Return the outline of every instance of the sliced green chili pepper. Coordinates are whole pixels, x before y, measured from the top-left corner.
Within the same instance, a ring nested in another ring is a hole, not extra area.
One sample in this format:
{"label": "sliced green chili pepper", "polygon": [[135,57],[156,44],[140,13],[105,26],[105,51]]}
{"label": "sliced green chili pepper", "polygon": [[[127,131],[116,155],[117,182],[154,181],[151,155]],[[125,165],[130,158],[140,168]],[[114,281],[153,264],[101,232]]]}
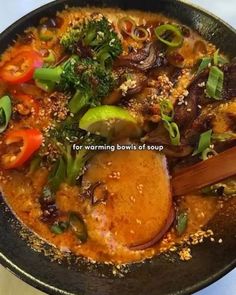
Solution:
{"label": "sliced green chili pepper", "polygon": [[87,228],[85,223],[81,216],[74,212],[70,212],[69,217],[69,223],[72,230],[81,243],[85,243],[87,241],[88,237]]}
{"label": "sliced green chili pepper", "polygon": [[[182,44],[184,39],[181,31],[176,25],[166,24],[156,27],[154,31],[158,39],[162,42],[170,47],[177,48],[175,47],[180,47]],[[172,39],[172,41],[169,41],[167,37],[167,39],[165,39],[165,34],[167,34],[170,33],[174,35],[174,36]]]}
{"label": "sliced green chili pepper", "polygon": [[7,127],[11,117],[12,109],[11,101],[9,96],[5,96],[0,99],[0,133],[2,133]]}

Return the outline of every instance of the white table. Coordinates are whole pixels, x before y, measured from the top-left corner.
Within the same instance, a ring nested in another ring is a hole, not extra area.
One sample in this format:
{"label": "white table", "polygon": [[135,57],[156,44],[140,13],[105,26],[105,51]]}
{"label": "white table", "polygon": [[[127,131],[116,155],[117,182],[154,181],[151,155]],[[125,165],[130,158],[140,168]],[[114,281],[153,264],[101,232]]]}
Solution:
{"label": "white table", "polygon": [[[38,7],[52,1],[46,0],[0,0],[1,7],[0,12],[0,32],[4,30],[5,28],[25,14]],[[15,277],[7,271],[0,265],[0,295],[42,295],[45,294],[35,289],[21,281]],[[191,1],[202,6],[214,13],[220,17],[225,20],[233,26],[236,27],[236,13],[235,0],[193,0]],[[223,278],[210,286],[201,291],[196,293],[195,295],[236,295],[236,269]]]}

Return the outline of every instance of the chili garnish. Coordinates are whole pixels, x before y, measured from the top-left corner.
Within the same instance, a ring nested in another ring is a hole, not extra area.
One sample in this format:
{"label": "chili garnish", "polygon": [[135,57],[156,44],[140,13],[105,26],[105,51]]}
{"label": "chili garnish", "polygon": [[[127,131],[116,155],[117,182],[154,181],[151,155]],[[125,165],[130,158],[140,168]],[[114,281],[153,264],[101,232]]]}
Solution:
{"label": "chili garnish", "polygon": [[13,57],[10,61],[6,62],[0,70],[0,78],[9,83],[15,84],[27,82],[33,78],[34,70],[39,67],[42,67],[43,63],[43,59],[42,58],[36,51],[31,50],[24,50],[26,51],[22,51]]}
{"label": "chili garnish", "polygon": [[12,130],[8,132],[5,138],[5,144],[8,145],[15,143],[19,143],[22,141],[23,143],[18,154],[5,154],[2,158],[2,162],[5,169],[17,168],[23,165],[34,153],[36,151],[39,149],[42,143],[43,139],[42,133],[37,129],[22,129],[18,130]]}

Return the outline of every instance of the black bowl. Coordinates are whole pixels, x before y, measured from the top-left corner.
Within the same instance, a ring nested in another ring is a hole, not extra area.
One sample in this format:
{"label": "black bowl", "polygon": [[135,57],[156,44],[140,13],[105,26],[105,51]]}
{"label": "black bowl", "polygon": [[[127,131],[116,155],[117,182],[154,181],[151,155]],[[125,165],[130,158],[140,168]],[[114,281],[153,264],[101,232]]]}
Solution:
{"label": "black bowl", "polygon": [[[120,294],[126,295],[189,294],[206,286],[218,279],[234,268],[236,264],[236,220],[235,216],[236,204],[235,197],[212,221],[211,227],[215,231],[215,239],[222,238],[224,243],[214,243],[207,241],[201,244],[194,246],[192,250],[193,258],[187,262],[178,261],[176,254],[161,255],[143,263],[137,263],[130,266],[127,274],[123,275],[121,271],[110,265],[102,264],[88,264],[83,258],[78,261],[72,257],[61,262],[52,262],[51,258],[41,252],[36,252],[29,247],[29,241],[39,241],[37,236],[25,229],[27,239],[22,239],[22,227],[20,223],[8,208],[3,199],[0,199],[0,227],[1,231],[0,242],[0,262],[23,280],[35,287],[49,294],[113,295]],[[0,35],[0,52],[3,52],[16,36],[29,26],[37,25],[41,17],[55,15],[56,11],[64,9],[65,4],[72,6],[84,6],[88,5],[97,6],[119,7],[123,9],[138,9],[147,11],[158,12],[177,19],[197,31],[206,39],[211,41],[232,58],[236,53],[236,31],[225,23],[209,13],[182,1],[168,0],[152,0],[148,1],[138,0],[134,1],[120,0],[108,0],[104,1],[94,0],[67,0],[69,1],[59,0],[44,6],[32,12],[15,23]],[[46,253],[50,252],[53,248],[45,244]],[[114,271],[119,274],[114,276]]]}

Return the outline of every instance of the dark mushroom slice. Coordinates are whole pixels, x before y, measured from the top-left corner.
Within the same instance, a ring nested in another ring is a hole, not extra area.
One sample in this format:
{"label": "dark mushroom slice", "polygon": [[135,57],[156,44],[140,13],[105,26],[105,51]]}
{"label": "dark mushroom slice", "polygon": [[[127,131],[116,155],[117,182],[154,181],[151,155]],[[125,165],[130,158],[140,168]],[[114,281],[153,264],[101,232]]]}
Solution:
{"label": "dark mushroom slice", "polygon": [[116,66],[124,66],[136,69],[143,71],[146,71],[156,67],[164,66],[167,62],[164,53],[160,50],[157,42],[149,42],[142,48],[127,55],[120,56],[116,62]]}
{"label": "dark mushroom slice", "polygon": [[[104,98],[102,103],[106,105],[110,105],[117,104],[125,97],[129,97],[142,91],[145,86],[146,86],[148,79],[146,75],[144,73],[135,71],[130,71],[130,69],[123,69],[123,73],[119,79],[119,87],[115,88],[109,95]],[[129,80],[135,81],[135,87],[129,88],[128,87],[126,92],[122,92],[120,86],[127,81],[127,76]]]}
{"label": "dark mushroom slice", "polygon": [[[208,69],[201,73],[193,80],[188,89],[189,94],[184,100],[182,104],[177,103],[175,106],[175,115],[174,120],[182,130],[190,129],[195,119],[200,115],[202,107],[210,103],[213,104],[214,100],[207,97],[205,93],[205,87],[208,77],[209,71]],[[228,65],[224,65],[222,69],[224,73],[224,83],[222,95],[222,100],[228,100],[236,96],[236,64],[232,64]]]}

